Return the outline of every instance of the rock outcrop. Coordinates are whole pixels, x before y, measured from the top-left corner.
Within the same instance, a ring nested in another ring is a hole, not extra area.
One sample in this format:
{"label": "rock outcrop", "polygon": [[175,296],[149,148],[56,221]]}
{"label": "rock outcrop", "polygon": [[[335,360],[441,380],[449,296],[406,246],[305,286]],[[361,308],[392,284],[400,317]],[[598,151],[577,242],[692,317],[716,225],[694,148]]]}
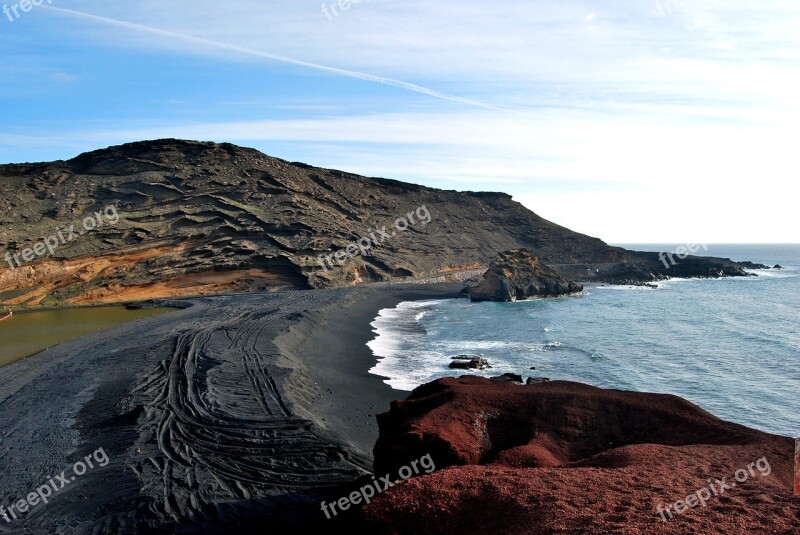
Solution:
{"label": "rock outcrop", "polygon": [[553,268],[544,264],[532,251],[524,249],[502,252],[497,259],[492,262],[482,281],[476,287],[469,287],[464,290],[464,294],[469,296],[472,301],[514,301],[534,297],[552,297],[583,292],[582,286],[564,278]]}
{"label": "rock outcrop", "polygon": [[[380,437],[375,449],[375,473],[391,473],[430,453],[438,471],[395,485],[364,508],[362,516],[370,533],[414,533],[443,534],[479,531],[486,533],[737,533],[794,533],[800,519],[800,498],[792,496],[792,440],[723,421],[692,404],[675,396],[607,390],[561,381],[524,385],[468,376],[442,379],[419,387],[404,401],[393,402],[390,412],[379,415]],[[731,488],[710,490],[710,482],[723,479]],[[697,505],[698,491],[706,504]],[[674,507],[679,499],[681,512]]]}
{"label": "rock outcrop", "polygon": [[488,360],[477,355],[458,355],[460,356],[451,357],[451,361],[448,368],[455,369],[481,369],[491,368]]}

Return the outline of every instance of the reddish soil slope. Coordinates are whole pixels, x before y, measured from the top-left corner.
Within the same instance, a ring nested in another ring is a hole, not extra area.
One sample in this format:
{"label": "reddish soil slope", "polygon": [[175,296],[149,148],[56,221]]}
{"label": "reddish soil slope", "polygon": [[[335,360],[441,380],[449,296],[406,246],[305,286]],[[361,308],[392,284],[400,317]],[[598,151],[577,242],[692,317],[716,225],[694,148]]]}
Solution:
{"label": "reddish soil slope", "polygon": [[[364,508],[362,515],[370,530],[379,533],[800,533],[800,499],[792,494],[794,441],[720,420],[691,403],[674,396],[604,390],[576,383],[556,382],[525,386],[514,383],[499,383],[478,377],[447,378],[417,388],[406,401],[393,403],[390,412],[379,416],[381,436],[375,450],[376,473],[384,475],[431,453],[439,471],[395,485]],[[694,503],[678,514],[675,501]]]}

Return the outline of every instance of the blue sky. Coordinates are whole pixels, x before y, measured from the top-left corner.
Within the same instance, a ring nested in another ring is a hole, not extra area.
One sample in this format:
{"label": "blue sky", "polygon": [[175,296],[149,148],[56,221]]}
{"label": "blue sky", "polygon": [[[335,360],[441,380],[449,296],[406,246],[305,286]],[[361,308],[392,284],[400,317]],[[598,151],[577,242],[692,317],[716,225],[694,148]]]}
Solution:
{"label": "blue sky", "polygon": [[234,142],[286,159],[449,189],[506,191],[537,213],[562,225],[613,242],[797,242],[797,142],[800,132],[800,5],[794,0],[742,1],[738,0],[542,1],[363,0],[326,17],[320,0],[152,1],[47,0],[25,12],[16,0],[0,0],[7,14],[0,14],[0,93],[3,105],[0,126],[0,162],[42,161],[72,157],[82,152],[130,141],[168,137]]}

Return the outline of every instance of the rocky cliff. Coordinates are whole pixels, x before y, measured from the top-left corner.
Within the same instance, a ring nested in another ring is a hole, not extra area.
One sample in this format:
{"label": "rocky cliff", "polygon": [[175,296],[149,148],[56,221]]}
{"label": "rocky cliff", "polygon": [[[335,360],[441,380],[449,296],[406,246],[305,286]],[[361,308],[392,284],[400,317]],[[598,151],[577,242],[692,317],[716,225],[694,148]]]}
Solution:
{"label": "rocky cliff", "polygon": [[[446,191],[385,179],[365,177],[272,158],[257,151],[226,144],[171,140],[134,143],[83,154],[65,162],[0,165],[0,256],[0,303],[11,305],[41,305],[128,300],[156,297],[284,288],[317,288],[416,277],[483,267],[501,251],[525,247],[569,277],[582,280],[635,281],[653,280],[670,274],[655,255],[633,253],[571,231],[539,217],[506,194]],[[739,265],[721,259],[710,274],[744,274]],[[708,261],[702,260],[700,274],[707,273]]]}

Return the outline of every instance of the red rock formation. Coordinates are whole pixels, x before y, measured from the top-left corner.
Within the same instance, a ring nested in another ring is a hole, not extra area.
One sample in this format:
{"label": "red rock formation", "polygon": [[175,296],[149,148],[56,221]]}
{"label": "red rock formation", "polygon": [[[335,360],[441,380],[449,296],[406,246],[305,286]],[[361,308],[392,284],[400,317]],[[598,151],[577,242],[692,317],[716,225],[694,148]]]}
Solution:
{"label": "red rock formation", "polygon": [[795,461],[794,484],[794,492],[796,496],[800,496],[800,438],[797,438],[795,445]]}
{"label": "red rock formation", "polygon": [[[375,448],[376,474],[388,473],[430,453],[439,471],[395,485],[363,510],[363,519],[374,533],[724,533],[800,533],[800,499],[792,496],[793,441],[724,421],[675,396],[605,390],[575,383],[555,382],[525,386],[472,377],[442,379],[416,389],[406,401],[393,403],[390,412],[379,416],[381,436]],[[674,505],[677,500],[693,502],[707,493],[710,497],[678,514]],[[717,479],[736,486],[722,492]]]}

